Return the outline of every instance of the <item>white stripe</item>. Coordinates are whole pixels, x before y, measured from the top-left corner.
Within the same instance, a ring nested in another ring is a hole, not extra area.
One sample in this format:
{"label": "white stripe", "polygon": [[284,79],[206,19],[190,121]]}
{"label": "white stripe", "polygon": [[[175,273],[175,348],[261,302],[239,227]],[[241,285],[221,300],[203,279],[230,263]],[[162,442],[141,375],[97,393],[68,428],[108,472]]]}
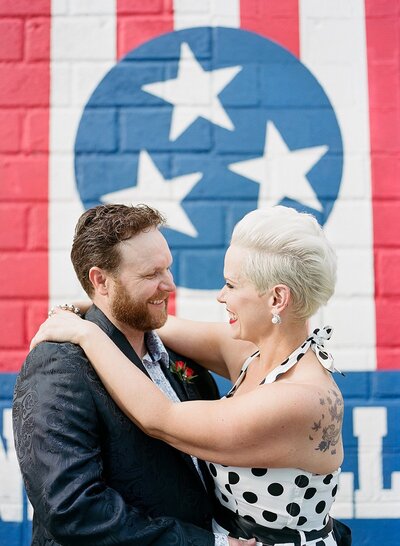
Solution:
{"label": "white stripe", "polygon": [[217,302],[217,297],[219,293],[219,290],[203,290],[189,289],[181,287],[177,289],[176,296],[176,315],[180,317],[192,320],[215,322],[226,322],[228,317],[225,310],[225,306]]}
{"label": "white stripe", "polygon": [[83,296],[71,265],[69,255],[74,227],[79,216],[83,210],[75,185],[74,166],[74,143],[77,129],[84,106],[98,83],[116,61],[116,0],[68,0],[52,0],[51,53],[50,129],[49,190],[49,285],[50,303],[60,303],[60,299],[72,300]]}
{"label": "white stripe", "polygon": [[376,370],[375,341],[375,319],[371,190],[371,180],[369,151],[369,116],[364,0],[335,0],[300,0],[300,42],[301,60],[314,74],[325,90],[336,112],[342,134],[344,150],[344,169],[340,195],[326,226],[326,233],[338,251],[339,260],[337,293],[323,313],[324,322],[334,325],[335,332],[330,348],[335,357],[335,364],[342,370]]}
{"label": "white stripe", "polygon": [[[220,26],[238,28],[240,27],[240,0],[203,0],[199,2],[195,2],[192,0],[174,0],[174,30],[179,30],[187,28],[205,26]],[[178,288],[176,295],[176,315],[182,317],[194,320],[217,321],[226,320],[227,317],[222,305],[216,302],[216,297],[219,291],[217,290],[199,290],[183,288]]]}
{"label": "white stripe", "polygon": [[236,28],[240,26],[240,0],[203,0],[199,1],[187,0],[174,0],[174,30],[178,30],[193,27],[210,26],[214,27],[217,26],[232,27]]}

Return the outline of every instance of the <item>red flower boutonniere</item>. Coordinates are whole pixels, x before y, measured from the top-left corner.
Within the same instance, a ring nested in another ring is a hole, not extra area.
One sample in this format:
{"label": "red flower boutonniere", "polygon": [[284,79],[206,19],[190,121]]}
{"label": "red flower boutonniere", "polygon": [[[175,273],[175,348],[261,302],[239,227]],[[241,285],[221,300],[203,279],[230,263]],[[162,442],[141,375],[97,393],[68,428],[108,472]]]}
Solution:
{"label": "red flower boutonniere", "polygon": [[171,371],[177,375],[182,382],[191,383],[197,376],[198,375],[194,375],[194,370],[189,367],[185,364],[185,362],[179,360],[171,364]]}

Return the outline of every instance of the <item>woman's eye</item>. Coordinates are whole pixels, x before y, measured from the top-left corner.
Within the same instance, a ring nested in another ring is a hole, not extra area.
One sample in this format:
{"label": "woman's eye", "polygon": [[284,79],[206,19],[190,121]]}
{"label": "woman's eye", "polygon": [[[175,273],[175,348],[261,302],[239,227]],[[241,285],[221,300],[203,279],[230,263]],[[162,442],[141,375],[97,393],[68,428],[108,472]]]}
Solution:
{"label": "woman's eye", "polygon": [[228,282],[225,283],[225,284],[227,288],[232,289],[233,287],[233,285]]}

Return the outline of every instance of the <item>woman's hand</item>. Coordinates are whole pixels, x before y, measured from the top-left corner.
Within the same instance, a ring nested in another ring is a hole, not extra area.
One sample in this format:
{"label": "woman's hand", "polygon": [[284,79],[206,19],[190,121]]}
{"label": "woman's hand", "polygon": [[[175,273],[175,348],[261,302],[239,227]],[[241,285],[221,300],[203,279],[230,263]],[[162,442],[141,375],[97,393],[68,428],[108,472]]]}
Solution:
{"label": "woman's hand", "polygon": [[58,307],[51,311],[48,319],[41,326],[33,338],[30,345],[30,351],[39,343],[43,341],[70,342],[81,346],[86,336],[90,335],[91,329],[96,326],[89,321],[83,320],[76,314],[70,311],[63,310]]}

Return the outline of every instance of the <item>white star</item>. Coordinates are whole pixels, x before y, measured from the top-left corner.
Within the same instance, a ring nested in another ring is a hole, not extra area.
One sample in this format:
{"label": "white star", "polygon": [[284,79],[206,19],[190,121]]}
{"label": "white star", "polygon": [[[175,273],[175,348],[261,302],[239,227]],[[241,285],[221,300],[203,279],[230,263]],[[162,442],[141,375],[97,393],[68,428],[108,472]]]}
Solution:
{"label": "white star", "polygon": [[205,71],[196,59],[192,51],[187,43],[182,43],[177,78],[148,84],[141,87],[144,91],[154,95],[174,105],[169,136],[170,140],[174,141],[199,117],[203,117],[213,123],[229,130],[234,130],[234,126],[218,98],[218,94],[225,88],[243,67],[237,66]]}
{"label": "white star", "polygon": [[322,207],[306,175],[328,150],[328,146],[324,145],[294,150],[289,150],[280,133],[272,122],[267,122],[263,156],[230,164],[227,168],[236,173],[260,184],[258,203],[258,208],[268,205],[274,205],[278,203],[284,198],[289,198],[314,209],[322,212]]}
{"label": "white star", "polygon": [[186,213],[182,207],[181,202],[192,189],[197,182],[202,178],[202,172],[197,172],[177,177],[166,181],[159,170],[158,170],[147,151],[143,150],[139,153],[137,183],[134,187],[120,190],[103,195],[101,199],[103,203],[133,204],[144,203],[161,211],[167,218],[167,226],[172,229],[193,237],[197,237],[198,233]]}

